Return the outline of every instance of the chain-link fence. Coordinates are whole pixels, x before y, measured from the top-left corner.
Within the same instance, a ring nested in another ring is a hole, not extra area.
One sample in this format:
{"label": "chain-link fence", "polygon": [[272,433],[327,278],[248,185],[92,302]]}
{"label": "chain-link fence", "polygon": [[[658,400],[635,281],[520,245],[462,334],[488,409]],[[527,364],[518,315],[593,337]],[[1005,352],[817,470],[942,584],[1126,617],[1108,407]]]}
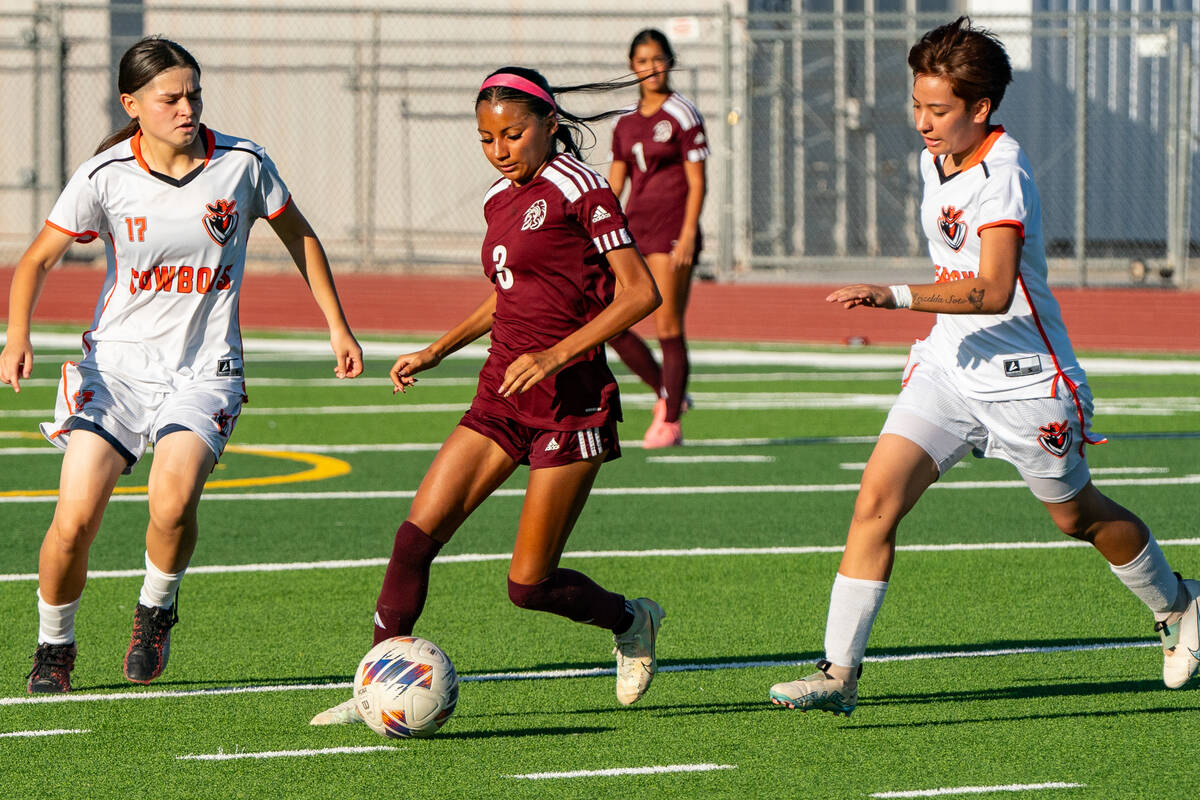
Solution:
{"label": "chain-link fence", "polygon": [[[67,176],[122,119],[114,101],[115,60],[142,33],[161,33],[182,42],[202,64],[206,123],[264,144],[340,269],[476,270],[482,232],[481,198],[495,175],[477,148],[472,102],[481,77],[504,63],[534,66],[558,86],[624,76],[629,39],[643,26],[665,28],[680,57],[673,86],[693,99],[705,116],[714,155],[708,163],[709,194],[701,222],[707,233],[701,269],[722,279],[837,280],[871,274],[920,278],[929,272],[917,220],[919,139],[911,129],[906,51],[922,32],[971,8],[972,0],[688,0],[663,0],[650,11],[590,2],[532,11],[533,2],[471,8],[359,7],[332,0],[294,0],[295,6],[217,5],[212,3],[36,2],[26,11],[0,10],[0,143],[0,260],[13,261],[36,232]],[[1151,280],[1187,285],[1187,255],[1200,256],[1200,202],[1195,202],[1200,110],[1200,0],[1091,0],[1085,12],[1052,9],[1073,0],[1041,0],[1035,12],[975,18],[998,31],[1013,57],[1017,77],[995,118],[1021,141],[1033,162],[1042,196],[1054,280],[1082,284],[1129,282],[1140,264]],[[567,109],[589,113],[628,105],[637,95],[630,90],[562,98]],[[263,264],[287,257],[264,226],[251,238],[252,258]],[[589,160],[606,173],[610,124],[601,122]],[[1109,2],[1125,11],[1097,11]]]}

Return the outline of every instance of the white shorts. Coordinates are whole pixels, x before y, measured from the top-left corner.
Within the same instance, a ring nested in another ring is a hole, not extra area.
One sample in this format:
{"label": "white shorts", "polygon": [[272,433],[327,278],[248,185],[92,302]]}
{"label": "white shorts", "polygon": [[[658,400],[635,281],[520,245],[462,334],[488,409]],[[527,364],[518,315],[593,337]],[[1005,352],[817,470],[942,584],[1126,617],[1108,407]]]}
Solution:
{"label": "white shorts", "polygon": [[972,450],[977,456],[1002,458],[1014,465],[1037,499],[1050,503],[1065,502],[1076,495],[1091,480],[1083,445],[1106,441],[1090,432],[1093,403],[1087,384],[1077,384],[1073,392],[1065,380],[1058,380],[1056,397],[994,401],[983,401],[963,396],[948,375],[940,370],[923,365],[913,373],[899,395],[881,432],[899,435],[919,445],[936,463],[941,475]]}
{"label": "white shorts", "polygon": [[241,382],[181,379],[176,387],[130,382],[110,374],[68,362],[63,365],[53,421],[40,424],[43,437],[64,451],[72,430],[91,430],[106,439],[127,461],[126,475],[140,459],[149,444],[174,431],[187,430],[199,436],[219,459],[228,441],[245,399]]}

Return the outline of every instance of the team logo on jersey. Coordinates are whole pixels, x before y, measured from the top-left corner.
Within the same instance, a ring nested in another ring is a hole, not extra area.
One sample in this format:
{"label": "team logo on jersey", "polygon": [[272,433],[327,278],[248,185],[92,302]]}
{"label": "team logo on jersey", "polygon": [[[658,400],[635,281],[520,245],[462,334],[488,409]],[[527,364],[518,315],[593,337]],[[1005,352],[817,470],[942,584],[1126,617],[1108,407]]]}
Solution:
{"label": "team logo on jersey", "polygon": [[1072,431],[1067,421],[1063,420],[1062,422],[1052,422],[1040,427],[1038,441],[1042,448],[1054,456],[1061,458],[1069,451],[1072,439]]}
{"label": "team logo on jersey", "polygon": [[74,413],[80,413],[85,405],[93,399],[94,395],[94,391],[79,389],[74,395],[72,399],[74,409]]}
{"label": "team logo on jersey", "polygon": [[670,120],[661,120],[653,127],[652,140],[660,143],[669,141],[673,130]]}
{"label": "team logo on jersey", "polygon": [[236,209],[236,200],[220,199],[214,202],[206,204],[207,213],[203,218],[203,223],[206,230],[216,244],[223,246],[231,239],[237,228],[239,215]]}
{"label": "team logo on jersey", "polygon": [[602,206],[597,206],[594,211],[591,218],[591,223],[596,224],[610,218],[611,214]]}
{"label": "team logo on jersey", "polygon": [[525,213],[521,227],[521,231],[530,230],[535,230],[541,227],[546,218],[547,210],[546,200],[540,199],[529,207]]}
{"label": "team logo on jersey", "polygon": [[967,225],[962,219],[964,211],[957,209],[953,206],[946,206],[941,209],[941,214],[937,223],[944,240],[953,250],[957,251],[961,249],[965,241],[967,232]]}
{"label": "team logo on jersey", "polygon": [[228,414],[224,408],[213,414],[212,417],[217,426],[219,435],[223,437],[228,437],[232,428],[232,422],[235,418],[235,415]]}

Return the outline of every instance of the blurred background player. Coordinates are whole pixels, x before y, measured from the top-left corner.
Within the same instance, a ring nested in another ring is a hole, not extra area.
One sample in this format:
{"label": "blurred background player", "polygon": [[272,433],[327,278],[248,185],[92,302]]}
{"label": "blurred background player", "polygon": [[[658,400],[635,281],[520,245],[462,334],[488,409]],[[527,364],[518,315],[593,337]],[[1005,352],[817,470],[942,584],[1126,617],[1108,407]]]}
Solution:
{"label": "blurred background player", "polygon": [[[491,344],[472,405],[444,443],[420,485],[405,523],[399,528],[376,607],[374,642],[411,633],[424,607],[432,561],[464,520],[523,463],[531,468],[508,576],[508,596],[517,607],[548,612],[613,631],[617,660],[617,699],[628,706],[648,689],[655,669],[655,641],[664,613],[654,601],[609,592],[579,572],[557,566],[566,541],[586,501],[601,464],[620,456],[616,423],[622,418],[617,384],[605,361],[604,342],[650,313],[660,303],[654,282],[628,231],[618,201],[603,178],[580,160],[578,125],[606,116],[579,118],[557,106],[555,92],[605,88],[604,83],[554,90],[536,70],[506,66],[483,81],[475,106],[483,154],[502,175],[484,196],[483,268],[495,288],[473,314],[424,350],[398,357],[390,373],[396,392],[416,384],[416,375],[490,331]],[[312,725],[342,724],[361,720],[353,698],[313,717]]]}
{"label": "blurred background player", "polygon": [[710,153],[701,115],[690,101],[669,87],[669,74],[676,57],[666,36],[652,27],[636,34],[629,49],[630,68],[639,79],[640,98],[636,106],[618,119],[614,127],[609,184],[619,197],[628,178],[632,187],[625,205],[630,230],[655,279],[663,300],[653,317],[662,354],[661,368],[643,340],[630,330],[613,338],[609,343],[619,356],[657,395],[652,422],[643,439],[646,448],[682,445],[680,417],[685,408],[689,367],[684,321],[693,267],[703,245],[699,221],[705,195],[705,160]]}
{"label": "blurred background player", "polygon": [[1062,532],[1092,544],[1108,561],[1114,574],[1152,611],[1164,648],[1163,680],[1171,689],[1184,685],[1200,666],[1200,583],[1174,574],[1155,539],[1142,520],[1098,491],[1092,482],[1083,446],[1103,442],[1090,433],[1092,396],[1047,283],[1040,201],[1029,161],[1015,140],[990,120],[1012,78],[1008,57],[998,39],[963,18],[928,32],[910,51],[914,123],[924,140],[922,222],[937,276],[936,283],[912,286],[851,285],[831,293],[826,300],[850,307],[906,308],[939,315],[929,336],[913,346],[899,394],[864,471],[844,552],[831,593],[825,637],[825,657],[814,674],[770,688],[773,703],[850,714],[857,703],[857,684],[871,626],[884,597],[894,558],[897,525],[926,489],[970,451],[1011,461]]}
{"label": "blurred background player", "polygon": [[34,366],[29,324],[47,273],[75,242],[104,238],[108,270],[91,329],[83,335],[84,357],[63,365],[54,422],[40,426],[47,439],[65,450],[55,512],[39,554],[39,640],[27,686],[29,693],[68,691],[76,654],[74,622],[86,578],[89,549],[119,475],[129,472],[151,442],[155,452],[149,476],[149,523],[146,534],[145,574],[123,670],[128,681],[150,683],[167,665],[171,628],[177,621],[175,595],[197,540],[197,507],[203,486],[228,441],[246,397],[237,311],[249,231],[256,218],[267,218],[307,282],[328,323],[338,377],[355,377],[362,371],[362,353],[344,318],[323,249],[261,146],[216,132],[201,125],[200,65],[181,45],[153,36],[135,43],[120,60],[117,89],[131,123],[106,139],[68,182],[41,231],[17,265],[11,288],[7,342],[0,356],[0,380],[17,390]]}

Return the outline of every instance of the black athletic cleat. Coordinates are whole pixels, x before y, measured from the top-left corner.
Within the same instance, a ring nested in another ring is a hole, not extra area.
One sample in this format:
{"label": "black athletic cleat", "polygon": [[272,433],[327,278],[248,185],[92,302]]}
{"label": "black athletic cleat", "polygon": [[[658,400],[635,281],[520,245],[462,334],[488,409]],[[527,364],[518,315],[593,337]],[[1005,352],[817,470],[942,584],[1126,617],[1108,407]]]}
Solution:
{"label": "black athletic cleat", "polygon": [[27,690],[28,694],[43,693],[65,693],[71,691],[70,674],[73,668],[77,650],[74,642],[67,644],[52,644],[42,643],[38,645],[33,658],[34,664],[28,676]]}
{"label": "black athletic cleat", "polygon": [[130,682],[148,684],[162,673],[168,662],[170,643],[170,630],[179,620],[176,602],[170,609],[146,606],[139,603],[136,608],[130,644],[124,660],[124,675]]}

